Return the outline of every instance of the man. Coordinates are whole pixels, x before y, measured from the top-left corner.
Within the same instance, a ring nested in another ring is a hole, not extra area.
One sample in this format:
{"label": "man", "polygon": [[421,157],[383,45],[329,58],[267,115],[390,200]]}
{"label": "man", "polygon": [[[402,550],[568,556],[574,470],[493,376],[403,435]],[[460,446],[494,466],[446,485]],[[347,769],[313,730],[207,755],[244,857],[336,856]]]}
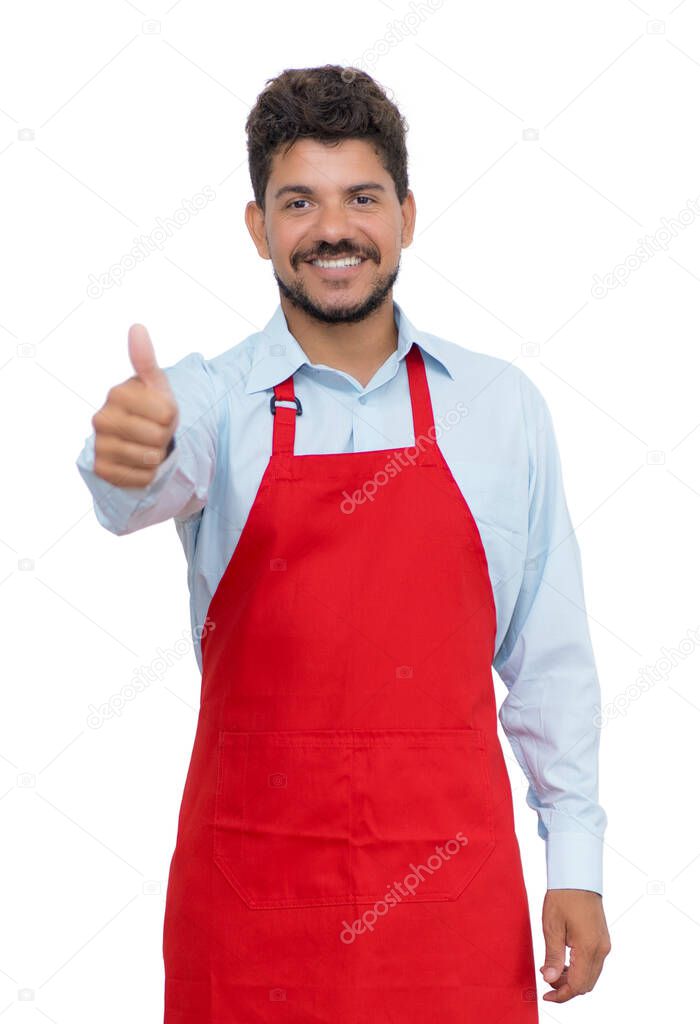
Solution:
{"label": "man", "polygon": [[163,371],[144,326],[131,326],[128,350],[136,374],[110,391],[78,462],[102,525],[121,535],[173,517],[187,556],[197,658],[202,671],[201,704],[168,883],[164,935],[166,1024],[280,1019],[279,1001],[293,1021],[532,1022],[538,1019],[532,939],[507,770],[498,737],[492,665],[509,689],[498,715],[529,784],[527,798],[546,843],[547,891],[543,907],[545,1000],[562,1002],[593,988],[611,947],[602,906],[602,841],[607,818],[597,801],[598,683],[585,615],[578,547],[569,520],[551,419],[542,395],[518,368],[415,329],[392,295],[402,249],[412,242],[417,205],[407,182],[404,120],[377,83],[359,70],[328,67],[285,71],[264,88],[246,123],[254,200],[246,206],[246,223],[260,257],[271,260],[281,302],[265,328],[213,360],[194,353]]}

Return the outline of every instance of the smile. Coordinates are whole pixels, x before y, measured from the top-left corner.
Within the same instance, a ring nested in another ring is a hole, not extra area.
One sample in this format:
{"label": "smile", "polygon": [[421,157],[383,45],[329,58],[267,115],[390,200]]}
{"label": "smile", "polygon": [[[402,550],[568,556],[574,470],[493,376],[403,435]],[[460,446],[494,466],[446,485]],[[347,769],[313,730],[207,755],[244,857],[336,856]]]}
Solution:
{"label": "smile", "polygon": [[317,259],[306,261],[308,266],[313,267],[314,271],[327,279],[336,278],[342,278],[354,276],[359,272],[359,268],[368,260],[366,258],[353,256],[354,257],[344,257],[337,259]]}
{"label": "smile", "polygon": [[315,266],[321,267],[325,269],[355,266],[360,264],[363,260],[359,257],[343,257],[345,258],[333,259],[317,259],[310,261]]}

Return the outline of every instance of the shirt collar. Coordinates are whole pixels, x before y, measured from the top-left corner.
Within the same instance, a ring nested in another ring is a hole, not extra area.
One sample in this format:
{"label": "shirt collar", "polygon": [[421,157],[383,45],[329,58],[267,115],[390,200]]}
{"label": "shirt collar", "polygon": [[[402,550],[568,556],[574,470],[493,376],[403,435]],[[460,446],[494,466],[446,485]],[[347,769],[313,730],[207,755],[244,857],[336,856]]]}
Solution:
{"label": "shirt collar", "polygon": [[[312,365],[299,343],[289,330],[281,303],[278,303],[274,313],[262,331],[253,336],[253,362],[245,389],[248,394],[273,387],[286,379],[303,365]],[[398,360],[404,359],[414,340],[423,351],[436,359],[453,380],[455,376],[450,367],[452,356],[444,342],[415,328],[397,302],[393,299],[394,319],[399,332],[396,354]]]}

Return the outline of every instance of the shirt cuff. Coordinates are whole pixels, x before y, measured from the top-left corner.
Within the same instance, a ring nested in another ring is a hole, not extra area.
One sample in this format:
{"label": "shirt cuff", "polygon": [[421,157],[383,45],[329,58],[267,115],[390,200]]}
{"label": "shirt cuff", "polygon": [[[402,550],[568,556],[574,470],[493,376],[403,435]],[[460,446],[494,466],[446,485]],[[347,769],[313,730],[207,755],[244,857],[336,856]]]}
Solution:
{"label": "shirt cuff", "polygon": [[[177,472],[180,451],[174,436],[167,450],[168,454],[159,465],[150,483],[138,488],[120,488],[97,476],[94,471],[95,457],[95,432],[86,439],[83,449],[76,460],[76,465],[92,495],[95,514],[99,523],[107,529],[117,534],[128,532],[131,518],[137,509],[142,513],[155,505],[171,479]],[[189,482],[183,478],[179,485],[179,489],[183,490],[183,504],[187,499]]]}
{"label": "shirt cuff", "polygon": [[602,894],[603,839],[592,833],[568,832],[551,832],[545,837],[546,849],[547,889],[572,888],[590,890]]}

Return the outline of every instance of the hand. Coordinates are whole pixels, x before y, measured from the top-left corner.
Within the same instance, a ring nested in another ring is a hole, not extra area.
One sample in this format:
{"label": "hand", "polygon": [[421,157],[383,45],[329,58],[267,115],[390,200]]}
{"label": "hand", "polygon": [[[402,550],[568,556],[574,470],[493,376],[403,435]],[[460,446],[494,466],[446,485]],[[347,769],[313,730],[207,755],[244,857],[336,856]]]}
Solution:
{"label": "hand", "polygon": [[[546,948],[545,963],[540,969],[545,980],[555,989],[544,994],[543,1000],[560,1003],[593,989],[601,972],[604,959],[612,949],[600,895],[593,891],[578,889],[549,889],[543,903],[542,921]],[[566,945],[570,947],[570,965],[565,965]]]}
{"label": "hand", "polygon": [[95,433],[95,474],[118,487],[141,487],[149,484],[166,455],[168,445],[175,432],[179,417],[177,404],[165,373],[158,365],[152,343],[146,328],[139,324],[133,324],[128,333],[128,351],[135,375],[124,382],[111,388],[103,407],[91,418]]}

